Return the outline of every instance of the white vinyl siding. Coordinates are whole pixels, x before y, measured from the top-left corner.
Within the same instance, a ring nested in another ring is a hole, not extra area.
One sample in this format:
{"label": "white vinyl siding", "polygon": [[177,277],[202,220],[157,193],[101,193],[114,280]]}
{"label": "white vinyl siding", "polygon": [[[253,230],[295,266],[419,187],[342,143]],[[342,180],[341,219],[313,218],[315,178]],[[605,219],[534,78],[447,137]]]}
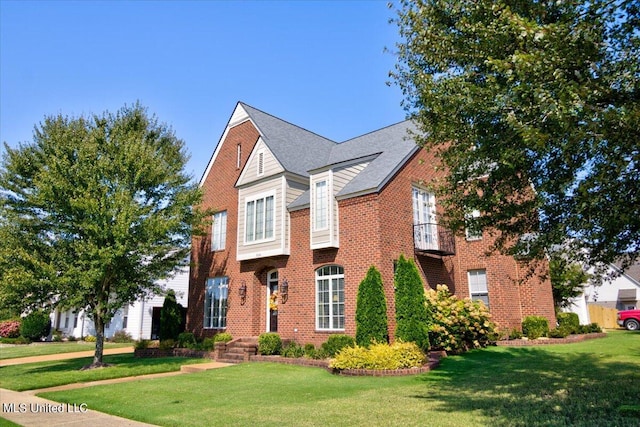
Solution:
{"label": "white vinyl siding", "polygon": [[319,330],[344,330],[345,325],[344,306],[345,301],[344,284],[344,271],[343,267],[334,265],[329,265],[316,270],[316,328]]}
{"label": "white vinyl siding", "polygon": [[288,226],[289,214],[286,208],[285,201],[288,196],[288,190],[286,178],[282,176],[275,176],[239,189],[238,196],[237,261],[289,254],[289,231]]}
{"label": "white vinyl siding", "polygon": [[227,223],[227,210],[220,212],[213,215],[212,233],[212,240],[211,247],[212,251],[224,250],[226,245]]}
{"label": "white vinyl siding", "polygon": [[486,270],[482,269],[476,270],[468,270],[468,277],[470,298],[475,301],[482,301],[485,305],[485,306],[489,307],[489,302],[487,281]]}
{"label": "white vinyl siding", "polygon": [[283,168],[260,137],[243,168],[237,183],[237,186],[242,187],[252,183],[284,172],[284,168]]}

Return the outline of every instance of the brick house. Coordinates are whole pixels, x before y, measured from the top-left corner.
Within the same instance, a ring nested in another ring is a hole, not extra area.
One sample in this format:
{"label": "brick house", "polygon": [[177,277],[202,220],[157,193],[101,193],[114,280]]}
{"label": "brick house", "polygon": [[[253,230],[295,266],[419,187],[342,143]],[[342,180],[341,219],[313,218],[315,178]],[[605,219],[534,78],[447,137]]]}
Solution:
{"label": "brick house", "polygon": [[483,300],[487,303],[495,321],[503,328],[519,327],[523,318],[532,314],[546,316],[554,325],[555,319],[550,282],[535,277],[525,278],[527,267],[513,258],[497,254],[485,255],[491,243],[487,233],[455,237],[437,223],[439,207],[428,185],[439,174],[432,154],[418,148],[406,132],[414,128],[408,120],[341,143],[337,143],[242,103],[238,102],[200,182],[204,195],[204,205],[216,210],[210,235],[193,240],[187,321],[187,329],[202,337],[225,330],[235,337],[256,336],[267,331],[276,331],[284,338],[319,345],[332,333],[355,334],[355,315],[357,290],[369,267],[374,264],[381,272],[387,300],[390,334],[395,329],[393,276],[395,262],[401,254],[415,260],[427,287],[445,283],[458,296]]}

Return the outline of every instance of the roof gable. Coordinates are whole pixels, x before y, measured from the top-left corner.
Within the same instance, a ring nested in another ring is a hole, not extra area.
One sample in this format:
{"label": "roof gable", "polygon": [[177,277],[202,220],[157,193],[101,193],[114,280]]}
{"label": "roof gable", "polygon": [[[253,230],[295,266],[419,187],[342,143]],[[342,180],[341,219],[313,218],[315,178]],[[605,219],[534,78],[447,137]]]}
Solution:
{"label": "roof gable", "polygon": [[237,181],[236,186],[241,186],[268,177],[284,172],[285,170],[281,164],[280,164],[262,138],[261,136],[253,149]]}

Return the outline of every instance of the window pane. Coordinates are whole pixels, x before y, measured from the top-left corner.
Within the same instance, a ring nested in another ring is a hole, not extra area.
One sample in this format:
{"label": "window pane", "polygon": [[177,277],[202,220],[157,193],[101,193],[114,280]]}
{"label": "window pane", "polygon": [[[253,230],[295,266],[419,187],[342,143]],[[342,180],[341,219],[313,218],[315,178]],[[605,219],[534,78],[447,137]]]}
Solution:
{"label": "window pane", "polygon": [[259,199],[255,201],[256,205],[255,234],[255,240],[260,240],[264,238],[264,199]]}
{"label": "window pane", "polygon": [[227,296],[228,296],[228,277],[219,277],[217,278],[211,278],[207,280],[205,300],[204,321],[204,328],[222,328],[226,327]]}
{"label": "window pane", "polygon": [[316,183],[316,189],[315,193],[316,197],[315,204],[315,229],[323,229],[327,227],[328,215],[327,185],[327,181],[324,181]]}
{"label": "window pane", "polygon": [[226,227],[227,211],[216,213],[213,217],[213,223],[212,246],[212,250],[221,250],[225,248],[226,244]]}
{"label": "window pane", "polygon": [[316,271],[317,303],[317,320],[318,328],[325,329],[344,329],[345,320],[344,315],[345,310],[344,305],[345,298],[344,291],[344,285],[343,268],[339,266],[326,266]]}
{"label": "window pane", "polygon": [[254,241],[254,218],[255,202],[251,201],[246,204],[246,222],[245,226],[246,230],[245,241]]}
{"label": "window pane", "polygon": [[266,198],[265,226],[265,238],[269,238],[273,237],[274,223],[274,197],[270,196]]}

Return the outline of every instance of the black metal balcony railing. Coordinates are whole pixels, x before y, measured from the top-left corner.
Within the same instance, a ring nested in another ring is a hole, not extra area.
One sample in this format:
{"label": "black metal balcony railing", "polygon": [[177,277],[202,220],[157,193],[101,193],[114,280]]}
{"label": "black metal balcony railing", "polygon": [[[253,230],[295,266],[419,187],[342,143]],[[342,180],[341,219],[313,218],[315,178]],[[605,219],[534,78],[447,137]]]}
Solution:
{"label": "black metal balcony railing", "polygon": [[455,240],[453,232],[435,223],[414,224],[414,246],[416,251],[419,252],[441,255],[455,255]]}

